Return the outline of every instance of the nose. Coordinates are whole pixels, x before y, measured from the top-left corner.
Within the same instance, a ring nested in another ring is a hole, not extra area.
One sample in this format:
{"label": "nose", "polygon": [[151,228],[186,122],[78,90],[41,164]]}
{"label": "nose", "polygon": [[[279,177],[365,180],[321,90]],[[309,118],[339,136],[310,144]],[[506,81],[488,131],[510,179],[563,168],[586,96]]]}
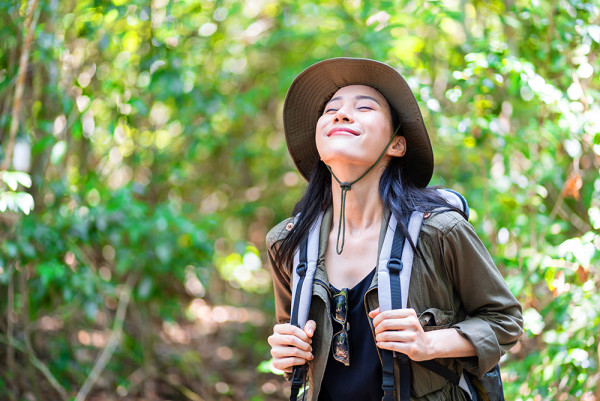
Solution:
{"label": "nose", "polygon": [[338,109],[334,117],[334,122],[337,123],[353,123],[354,121],[351,116],[347,113],[343,107],[339,109]]}

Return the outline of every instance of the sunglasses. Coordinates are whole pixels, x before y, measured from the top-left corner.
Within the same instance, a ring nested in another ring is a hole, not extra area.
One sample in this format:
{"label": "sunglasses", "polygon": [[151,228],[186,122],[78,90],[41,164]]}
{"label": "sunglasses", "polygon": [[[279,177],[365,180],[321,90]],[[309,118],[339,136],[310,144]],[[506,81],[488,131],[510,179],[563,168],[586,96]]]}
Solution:
{"label": "sunglasses", "polygon": [[349,366],[349,339],[348,335],[349,325],[347,321],[348,297],[348,289],[345,288],[333,295],[332,304],[332,316],[333,320],[343,326],[341,330],[334,334],[332,348],[333,357],[338,361],[342,363],[346,366]]}

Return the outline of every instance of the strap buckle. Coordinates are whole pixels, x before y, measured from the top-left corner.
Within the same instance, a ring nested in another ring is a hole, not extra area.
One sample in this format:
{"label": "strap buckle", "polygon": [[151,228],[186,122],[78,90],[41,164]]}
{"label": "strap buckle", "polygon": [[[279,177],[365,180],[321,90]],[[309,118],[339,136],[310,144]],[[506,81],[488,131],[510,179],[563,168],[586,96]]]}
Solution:
{"label": "strap buckle", "polygon": [[391,257],[393,258],[390,258],[387,264],[388,269],[389,269],[391,274],[396,274],[402,271],[403,267],[403,264],[401,260],[397,258]]}
{"label": "strap buckle", "polygon": [[294,366],[291,381],[292,388],[297,388],[299,389],[304,383],[306,365],[301,365],[303,366]]}
{"label": "strap buckle", "polygon": [[301,366],[294,366],[291,381],[291,386],[290,401],[296,401],[299,393],[300,388],[302,388],[306,374],[307,365],[303,365]]}

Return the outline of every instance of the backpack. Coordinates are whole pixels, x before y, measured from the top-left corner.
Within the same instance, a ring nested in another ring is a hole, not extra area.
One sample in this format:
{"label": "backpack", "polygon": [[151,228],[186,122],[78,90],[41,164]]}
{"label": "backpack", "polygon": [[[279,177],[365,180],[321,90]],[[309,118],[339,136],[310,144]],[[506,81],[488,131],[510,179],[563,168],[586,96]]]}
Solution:
{"label": "backpack", "polygon": [[[380,311],[393,309],[406,308],[414,254],[414,250],[398,225],[396,217],[391,215],[380,254],[377,268],[378,280],[378,296]],[[311,227],[308,237],[303,240],[295,254],[292,284],[291,324],[303,328],[307,322],[312,295],[312,289],[319,251],[319,235],[323,214],[322,212]],[[503,389],[498,364],[480,379],[466,371],[460,375],[434,360],[417,362],[416,363],[447,379],[464,390],[470,401],[504,401]],[[406,355],[386,350],[380,350],[382,358],[382,388],[384,393],[382,401],[394,401],[395,386],[393,369],[394,358],[398,358],[400,378],[400,400],[410,401],[410,360]],[[308,366],[294,366],[291,382],[291,392],[290,401],[296,401],[301,387],[305,386]],[[469,209],[465,198],[457,192],[446,189],[438,189],[439,194],[451,205],[462,211],[468,219]],[[407,230],[413,245],[416,247],[419,234],[424,216],[422,212],[414,211],[408,219]]]}

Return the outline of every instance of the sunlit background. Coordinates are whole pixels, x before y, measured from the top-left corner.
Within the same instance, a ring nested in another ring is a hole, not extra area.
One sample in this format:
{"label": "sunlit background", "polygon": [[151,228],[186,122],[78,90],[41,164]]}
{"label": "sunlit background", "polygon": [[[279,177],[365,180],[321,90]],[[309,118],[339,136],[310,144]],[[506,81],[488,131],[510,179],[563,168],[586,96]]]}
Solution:
{"label": "sunlit background", "polygon": [[270,369],[267,339],[275,319],[264,239],[270,227],[289,215],[305,184],[287,155],[281,120],[282,103],[289,83],[302,69],[324,58],[339,56],[369,57],[392,64],[406,77],[421,106],[435,151],[436,167],[433,183],[460,191],[470,203],[472,222],[524,309],[525,335],[501,364],[507,400],[599,400],[600,254],[600,5],[597,0],[496,0],[366,1],[200,0],[109,1],[9,0],[0,3],[0,394],[2,400],[283,400],[289,390],[284,380]]}

